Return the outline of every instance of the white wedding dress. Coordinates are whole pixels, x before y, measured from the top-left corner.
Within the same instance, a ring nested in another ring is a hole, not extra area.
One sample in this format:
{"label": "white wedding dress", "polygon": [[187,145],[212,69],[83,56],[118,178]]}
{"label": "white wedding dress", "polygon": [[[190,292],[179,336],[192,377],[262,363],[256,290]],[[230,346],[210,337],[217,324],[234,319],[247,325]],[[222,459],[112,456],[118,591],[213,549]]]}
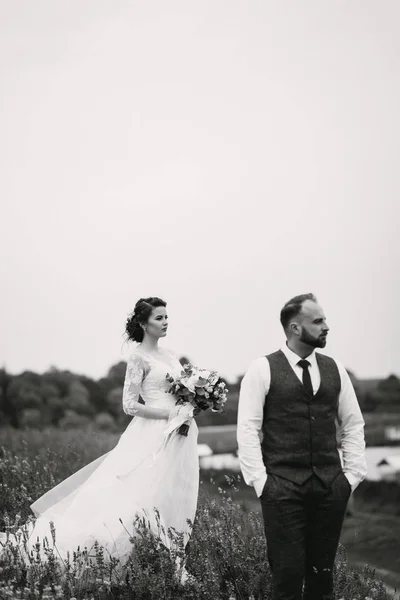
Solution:
{"label": "white wedding dress", "polygon": [[[91,549],[96,540],[104,547],[109,555],[119,559],[123,565],[132,550],[131,536],[135,535],[134,521],[136,516],[145,517],[153,532],[161,537],[162,542],[169,548],[168,527],[184,533],[184,544],[188,541],[191,529],[187,520],[194,521],[198,498],[199,470],[197,443],[198,427],[192,418],[187,437],[178,434],[176,429],[166,438],[167,421],[137,417],[130,422],[115,448],[66,479],[30,505],[37,518],[30,528],[27,550],[31,549],[38,539],[48,538],[49,546],[53,546],[49,522],[54,521],[56,553],[63,559],[79,547]],[[171,408],[175,406],[175,397],[167,393],[168,385],[165,375],[180,376],[181,366],[176,356],[168,350],[160,349],[157,355],[147,355],[138,345],[128,359],[123,395],[123,410],[133,416],[137,410],[139,393],[148,407]],[[157,520],[154,508],[158,510],[159,516]]]}

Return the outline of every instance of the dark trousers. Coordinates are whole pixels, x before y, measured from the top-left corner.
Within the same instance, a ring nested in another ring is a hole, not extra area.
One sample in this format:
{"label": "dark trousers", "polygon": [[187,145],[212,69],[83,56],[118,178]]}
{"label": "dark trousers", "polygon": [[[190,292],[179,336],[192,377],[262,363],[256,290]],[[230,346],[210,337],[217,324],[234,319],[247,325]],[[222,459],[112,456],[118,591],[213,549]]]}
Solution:
{"label": "dark trousers", "polygon": [[299,485],[273,474],[269,474],[261,498],[261,502],[267,543],[268,557],[274,581],[274,600],[333,600],[333,567],[346,508],[351,491],[350,484],[342,471],[329,486],[325,486],[317,476],[313,474],[304,484]]}

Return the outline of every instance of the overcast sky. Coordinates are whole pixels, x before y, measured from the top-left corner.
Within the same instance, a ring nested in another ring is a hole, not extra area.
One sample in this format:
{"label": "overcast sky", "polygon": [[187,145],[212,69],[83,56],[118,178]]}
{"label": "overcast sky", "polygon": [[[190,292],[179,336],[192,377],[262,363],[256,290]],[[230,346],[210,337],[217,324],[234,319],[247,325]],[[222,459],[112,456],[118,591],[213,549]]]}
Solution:
{"label": "overcast sky", "polygon": [[139,297],[156,294],[168,300],[170,332],[164,343],[200,366],[216,368],[230,379],[242,373],[254,357],[276,350],[284,340],[279,321],[280,307],[293,295],[313,291],[324,308],[331,330],[326,350],[361,378],[400,373],[399,203],[400,181],[400,3],[396,0],[272,0],[140,0],[0,0],[0,136],[1,262],[0,361],[12,374],[27,369],[42,372],[52,365],[98,378],[129,352],[122,339],[126,317]]}

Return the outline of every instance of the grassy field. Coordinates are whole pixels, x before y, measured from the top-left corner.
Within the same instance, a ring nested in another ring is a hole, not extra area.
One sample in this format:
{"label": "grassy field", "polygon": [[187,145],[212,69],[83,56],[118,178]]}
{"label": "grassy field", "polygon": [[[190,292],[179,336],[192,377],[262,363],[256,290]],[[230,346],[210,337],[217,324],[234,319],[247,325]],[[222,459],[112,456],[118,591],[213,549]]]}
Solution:
{"label": "grassy field", "polygon": [[203,443],[208,445],[212,449],[214,454],[223,453],[235,453],[237,449],[236,432],[236,425],[224,425],[222,426],[203,427],[199,428],[199,437],[198,439],[199,443]]}
{"label": "grassy field", "polygon": [[372,564],[387,585],[400,591],[400,518],[386,515],[363,512],[356,512],[346,518],[342,532],[341,541],[346,547],[349,561],[353,564]]}
{"label": "grassy field", "polygon": [[[192,537],[187,549],[187,567],[192,576],[190,583],[183,587],[175,576],[174,557],[160,549],[144,528],[141,537],[134,541],[131,560],[122,572],[118,565],[110,566],[99,549],[96,560],[89,563],[82,553],[76,553],[63,576],[56,560],[52,557],[45,563],[36,560],[29,564],[22,563],[19,554],[8,549],[0,555],[0,598],[43,599],[63,598],[81,600],[137,599],[228,600],[271,600],[271,579],[267,560],[266,547],[258,502],[252,490],[243,484],[241,478],[224,473],[201,472],[199,505]],[[18,512],[24,520],[28,515],[30,503],[60,481],[115,445],[119,435],[100,433],[88,430],[63,432],[54,430],[24,432],[0,429],[0,444],[3,448],[0,463],[0,518],[2,531],[9,517],[12,522]],[[391,598],[370,568],[354,568],[348,562],[345,549],[340,547],[335,572],[338,599],[350,600],[372,598],[383,600]],[[175,548],[178,555],[183,552],[177,538]]]}

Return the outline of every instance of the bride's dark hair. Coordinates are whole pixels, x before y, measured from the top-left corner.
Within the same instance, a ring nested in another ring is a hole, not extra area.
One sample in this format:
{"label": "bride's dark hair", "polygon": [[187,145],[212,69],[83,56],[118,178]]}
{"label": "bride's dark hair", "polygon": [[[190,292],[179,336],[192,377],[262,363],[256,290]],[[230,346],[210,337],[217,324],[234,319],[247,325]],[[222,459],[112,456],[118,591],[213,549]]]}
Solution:
{"label": "bride's dark hair", "polygon": [[156,297],[140,298],[136,304],[133,312],[129,316],[127,320],[125,329],[128,339],[132,341],[141,342],[144,336],[143,325],[146,324],[154,308],[167,306],[166,302],[160,298]]}

